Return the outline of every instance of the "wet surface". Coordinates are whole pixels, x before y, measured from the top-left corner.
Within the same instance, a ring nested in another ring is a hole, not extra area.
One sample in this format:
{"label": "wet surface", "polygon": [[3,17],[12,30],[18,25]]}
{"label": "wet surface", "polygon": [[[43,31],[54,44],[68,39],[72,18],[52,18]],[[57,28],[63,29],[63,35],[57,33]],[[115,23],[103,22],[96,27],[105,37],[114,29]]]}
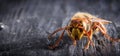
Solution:
{"label": "wet surface", "polygon": [[66,34],[64,34],[64,37],[60,44],[56,49],[52,50],[47,48],[48,45],[56,40],[60,34],[60,31],[53,39],[53,41],[49,41],[48,39],[48,35],[53,32],[57,28],[65,26],[73,15],[75,13],[79,11],[82,12],[87,12],[97,16],[113,22],[112,24],[106,25],[109,35],[114,38],[119,38],[120,36],[120,29],[119,31],[120,25],[120,5],[120,1],[114,0],[58,0],[60,1],[54,0],[0,0],[0,56],[120,56],[120,43],[114,42],[116,43],[112,43],[104,38],[102,35],[103,34],[97,34],[99,35],[93,37],[93,39],[96,45],[95,47],[90,47],[90,49],[86,51],[83,51],[83,48],[86,42],[86,38],[84,38],[77,42],[77,46],[76,47],[72,45],[72,41],[70,40]]}

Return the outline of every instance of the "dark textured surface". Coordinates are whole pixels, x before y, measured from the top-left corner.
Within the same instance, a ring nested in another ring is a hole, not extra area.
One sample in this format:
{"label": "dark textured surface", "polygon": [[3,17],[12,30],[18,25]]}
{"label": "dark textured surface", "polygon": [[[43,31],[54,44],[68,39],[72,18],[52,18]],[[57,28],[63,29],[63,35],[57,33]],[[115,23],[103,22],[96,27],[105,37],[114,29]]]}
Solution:
{"label": "dark textured surface", "polygon": [[[113,45],[110,41],[106,40],[101,34],[98,34],[97,37],[99,38],[95,39],[95,35],[93,39],[96,45],[95,47],[90,47],[90,49],[85,52],[82,50],[86,42],[86,38],[81,39],[78,43],[76,47],[72,45],[71,46],[72,42],[65,33],[64,37],[63,41],[60,44],[55,50],[51,50],[47,48],[48,44],[50,44],[50,42],[55,42],[53,41],[48,41],[48,34],[52,33],[54,30],[67,24],[68,21],[73,14],[79,11],[82,12],[88,12],[99,17],[112,21],[113,23],[106,26],[108,29],[108,33],[113,37],[120,37],[120,29],[119,31],[120,25],[120,5],[120,1],[118,0],[0,0],[0,25],[2,25],[0,28],[0,56],[120,56],[120,43],[113,43]],[[59,34],[57,34],[54,40],[58,37]]]}

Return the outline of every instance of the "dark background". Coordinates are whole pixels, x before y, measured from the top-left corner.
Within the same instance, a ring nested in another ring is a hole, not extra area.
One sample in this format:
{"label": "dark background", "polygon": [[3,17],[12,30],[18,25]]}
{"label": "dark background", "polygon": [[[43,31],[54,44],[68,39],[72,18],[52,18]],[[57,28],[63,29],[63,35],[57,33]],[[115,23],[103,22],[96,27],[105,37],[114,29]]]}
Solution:
{"label": "dark background", "polygon": [[0,56],[120,56],[120,43],[116,42],[115,43],[111,43],[110,41],[105,39],[102,35],[103,34],[98,34],[97,37],[98,37],[97,39],[93,38],[94,41],[96,45],[95,47],[90,47],[90,49],[86,51],[83,51],[83,48],[86,42],[86,38],[81,39],[78,43],[76,47],[72,45],[72,42],[65,33],[63,40],[57,48],[53,50],[48,49],[47,46],[56,40],[59,35],[59,32],[53,40],[49,41],[47,37],[51,33],[56,29],[63,26],[67,24],[69,19],[73,16],[73,14],[79,11],[82,12],[87,12],[97,16],[113,22],[112,24],[106,25],[106,27],[108,30],[108,34],[112,37],[120,37],[120,14],[120,0],[0,0],[0,26],[1,24],[0,33]]}

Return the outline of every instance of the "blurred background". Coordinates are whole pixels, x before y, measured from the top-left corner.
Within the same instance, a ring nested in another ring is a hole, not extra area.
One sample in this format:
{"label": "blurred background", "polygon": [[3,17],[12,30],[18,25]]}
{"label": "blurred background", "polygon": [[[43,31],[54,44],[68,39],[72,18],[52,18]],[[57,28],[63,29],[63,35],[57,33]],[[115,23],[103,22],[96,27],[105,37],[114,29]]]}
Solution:
{"label": "blurred background", "polygon": [[[0,56],[120,56],[120,43],[112,43],[104,38],[102,35],[103,34],[98,34],[98,40],[94,39],[94,41],[96,45],[95,47],[90,47],[90,49],[86,51],[83,51],[83,48],[86,42],[86,39],[84,38],[78,42],[77,46],[72,46],[72,42],[68,37],[65,33],[65,35],[63,41],[61,41],[60,45],[55,50],[51,50],[48,48],[47,47],[51,42],[51,41],[48,40],[48,35],[58,28],[66,25],[71,17],[72,17],[74,13],[79,12],[87,12],[99,17],[113,22],[113,23],[106,26],[111,37],[120,37],[120,18],[120,0],[0,0]],[[55,41],[59,35],[59,33],[58,33],[52,42]],[[102,42],[103,40],[104,42],[104,43]]]}

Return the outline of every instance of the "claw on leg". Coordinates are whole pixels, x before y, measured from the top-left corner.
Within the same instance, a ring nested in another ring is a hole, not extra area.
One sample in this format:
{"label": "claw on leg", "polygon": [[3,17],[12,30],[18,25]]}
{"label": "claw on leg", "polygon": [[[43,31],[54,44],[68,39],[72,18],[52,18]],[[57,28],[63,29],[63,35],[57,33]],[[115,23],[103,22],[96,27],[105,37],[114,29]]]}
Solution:
{"label": "claw on leg", "polygon": [[91,41],[88,41],[84,48],[84,50],[87,50],[89,48],[90,42]]}
{"label": "claw on leg", "polygon": [[76,46],[76,40],[74,40],[73,43],[74,46]]}
{"label": "claw on leg", "polygon": [[48,46],[49,49],[53,49],[59,45],[57,44],[55,44],[51,46]]}
{"label": "claw on leg", "polygon": [[89,47],[91,44],[94,48],[95,44],[90,42],[91,41],[88,41],[84,48],[84,50],[90,49],[89,48]]}

